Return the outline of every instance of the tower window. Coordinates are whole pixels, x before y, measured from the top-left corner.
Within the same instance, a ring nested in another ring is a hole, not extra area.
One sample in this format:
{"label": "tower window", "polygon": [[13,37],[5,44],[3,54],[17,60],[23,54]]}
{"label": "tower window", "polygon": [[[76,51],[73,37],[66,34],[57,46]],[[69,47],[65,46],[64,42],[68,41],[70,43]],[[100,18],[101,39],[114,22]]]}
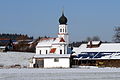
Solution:
{"label": "tower window", "polygon": [[62,32],[62,29],[60,29],[60,32]]}
{"label": "tower window", "polygon": [[63,31],[64,33],[64,28]]}

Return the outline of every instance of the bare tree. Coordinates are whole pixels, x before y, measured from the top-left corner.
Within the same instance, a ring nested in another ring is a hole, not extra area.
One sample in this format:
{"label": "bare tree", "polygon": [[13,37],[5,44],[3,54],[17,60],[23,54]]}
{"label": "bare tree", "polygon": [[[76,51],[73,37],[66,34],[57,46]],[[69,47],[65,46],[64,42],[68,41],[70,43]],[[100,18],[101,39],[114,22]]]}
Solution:
{"label": "bare tree", "polygon": [[100,41],[100,37],[98,36],[95,36],[91,37],[87,37],[86,40],[87,42],[92,41]]}
{"label": "bare tree", "polygon": [[92,40],[95,41],[100,41],[100,40],[99,36],[93,36]]}
{"label": "bare tree", "polygon": [[114,32],[115,32],[113,37],[113,41],[116,42],[120,42],[120,25],[119,27],[115,27]]}
{"label": "bare tree", "polygon": [[88,42],[92,40],[91,37],[87,37],[86,40]]}

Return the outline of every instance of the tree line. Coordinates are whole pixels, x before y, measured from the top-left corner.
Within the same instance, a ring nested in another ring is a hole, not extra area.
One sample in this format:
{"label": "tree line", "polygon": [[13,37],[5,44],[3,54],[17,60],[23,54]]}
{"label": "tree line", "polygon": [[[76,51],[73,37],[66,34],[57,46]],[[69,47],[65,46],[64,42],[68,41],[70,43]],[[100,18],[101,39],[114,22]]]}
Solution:
{"label": "tree line", "polygon": [[21,38],[28,39],[33,39],[33,36],[30,36],[30,37],[26,34],[27,35],[21,34],[11,34],[5,33],[1,33],[0,36],[1,39],[7,39],[16,40]]}
{"label": "tree line", "polygon": [[[91,37],[87,37],[85,40],[81,41],[73,42],[68,45],[71,47],[79,47],[82,43],[86,43],[90,41],[101,41],[101,40],[99,36],[95,36]],[[120,26],[118,26],[113,29],[114,32],[111,42],[106,41],[102,41],[104,43],[112,43],[110,42],[120,43]]]}

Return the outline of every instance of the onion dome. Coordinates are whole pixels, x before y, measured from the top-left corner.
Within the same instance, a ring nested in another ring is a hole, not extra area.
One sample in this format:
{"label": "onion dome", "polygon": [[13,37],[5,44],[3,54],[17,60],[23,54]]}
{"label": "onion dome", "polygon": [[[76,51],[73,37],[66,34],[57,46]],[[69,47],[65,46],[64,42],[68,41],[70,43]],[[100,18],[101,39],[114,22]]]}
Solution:
{"label": "onion dome", "polygon": [[64,15],[64,13],[62,13],[62,15],[59,19],[59,23],[62,24],[66,24],[67,23],[67,19]]}

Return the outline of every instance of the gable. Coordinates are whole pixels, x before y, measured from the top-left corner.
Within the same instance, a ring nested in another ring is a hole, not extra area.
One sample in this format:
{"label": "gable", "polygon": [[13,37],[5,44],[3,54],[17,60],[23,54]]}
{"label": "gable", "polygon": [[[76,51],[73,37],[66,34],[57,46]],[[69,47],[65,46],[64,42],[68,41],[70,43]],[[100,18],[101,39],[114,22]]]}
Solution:
{"label": "gable", "polygon": [[60,42],[64,42],[66,41],[62,38],[61,37]]}

